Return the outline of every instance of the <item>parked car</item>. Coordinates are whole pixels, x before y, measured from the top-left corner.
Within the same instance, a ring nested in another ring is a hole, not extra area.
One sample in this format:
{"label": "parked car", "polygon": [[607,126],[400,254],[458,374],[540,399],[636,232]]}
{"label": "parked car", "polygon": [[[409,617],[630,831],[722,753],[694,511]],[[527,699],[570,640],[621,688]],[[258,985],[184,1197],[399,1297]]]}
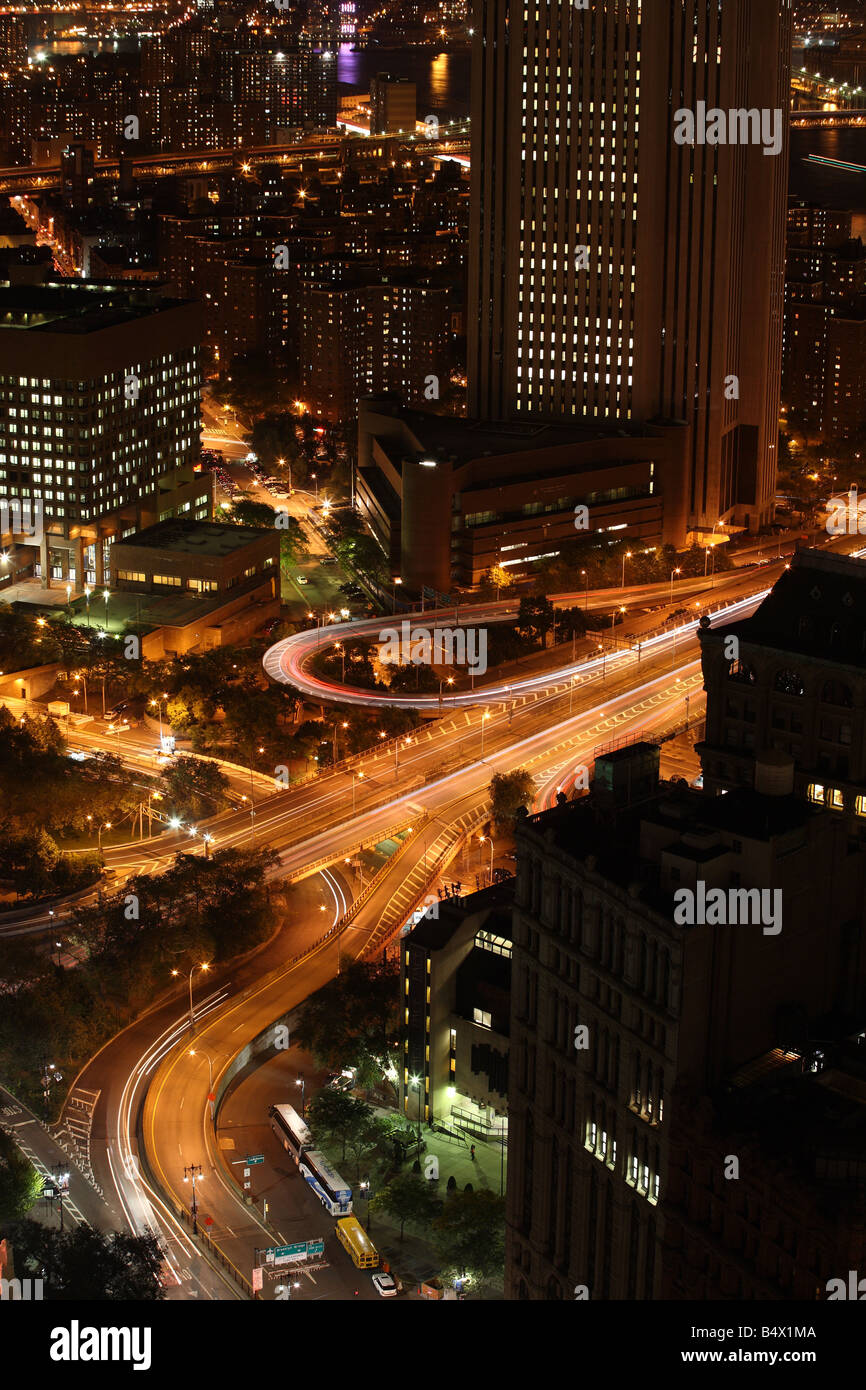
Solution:
{"label": "parked car", "polygon": [[386,1273],[373,1274],[372,1281],[373,1285],[379,1295],[383,1297],[396,1297],[398,1292],[396,1284],[392,1276]]}
{"label": "parked car", "polygon": [[308,578],[304,575],[300,574],[296,576],[296,580],[299,585],[308,585]]}

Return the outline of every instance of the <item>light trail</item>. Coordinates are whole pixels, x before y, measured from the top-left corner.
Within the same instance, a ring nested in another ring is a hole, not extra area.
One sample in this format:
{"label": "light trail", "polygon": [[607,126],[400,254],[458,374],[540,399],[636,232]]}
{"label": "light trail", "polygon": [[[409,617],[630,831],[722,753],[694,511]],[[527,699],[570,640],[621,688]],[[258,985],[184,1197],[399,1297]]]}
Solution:
{"label": "light trail", "polygon": [[[513,616],[515,610],[484,605],[464,610],[439,610],[396,617],[350,620],[284,638],[265,653],[262,666],[273,680],[291,685],[309,698],[373,708],[394,707],[440,712],[477,705],[508,702],[517,697],[568,684],[573,678],[589,675],[598,670],[639,659],[631,647],[570,663],[557,669],[448,696],[379,694],[354,687],[335,684],[306,671],[306,663],[323,644],[345,638],[377,635],[405,621],[432,632],[454,623],[465,628],[481,622],[502,622]],[[675,649],[678,640],[697,631],[699,619],[694,619],[639,642],[641,655],[671,646]],[[734,602],[710,616],[713,623],[744,617],[771,592],[764,589]]]}

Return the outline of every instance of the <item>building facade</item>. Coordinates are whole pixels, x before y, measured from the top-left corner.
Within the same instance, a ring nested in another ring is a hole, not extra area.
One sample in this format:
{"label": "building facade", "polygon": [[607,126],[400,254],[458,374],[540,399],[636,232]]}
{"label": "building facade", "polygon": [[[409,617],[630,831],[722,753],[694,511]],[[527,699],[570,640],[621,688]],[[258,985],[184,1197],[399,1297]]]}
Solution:
{"label": "building facade", "polygon": [[200,451],[200,315],[198,307],[142,288],[66,283],[0,288],[0,524],[4,546],[17,545],[29,553],[45,587],[55,578],[81,590],[86,582],[101,584],[109,578],[111,540],[173,515],[208,518],[212,508],[212,479],[197,470]]}
{"label": "building facade", "polygon": [[[637,0],[605,0],[582,8],[544,1],[529,9],[504,0],[483,0],[476,6],[472,90],[472,206],[468,324],[469,413],[491,421],[535,418],[615,424],[661,419],[685,421],[690,437],[683,486],[689,530],[708,529],[721,518],[754,527],[772,518],[780,383],[791,5],[749,0],[672,2],[661,23]],[[719,144],[703,137],[706,110],[751,113],[748,139],[728,133]],[[690,140],[674,138],[682,112],[696,121]],[[773,116],[773,130],[757,134],[762,112]]]}
{"label": "building facade", "polygon": [[[862,917],[863,855],[849,855],[845,826],[829,812],[773,787],[771,777],[721,798],[657,785],[658,749],[640,743],[597,760],[592,796],[530,818],[519,827],[510,1045],[506,1297],[516,1299],[645,1299],[694,1296],[685,1274],[683,1155],[699,1104],[723,1094],[740,1068],[782,1044],[802,1056],[819,1020],[848,1017],[866,1004]],[[674,911],[678,891],[700,893],[699,884],[729,892],[758,887],[780,893],[782,930],[772,935],[753,923],[679,922]],[[720,1285],[735,1297],[738,1276],[746,1298],[773,1279],[780,1298],[790,1286],[787,1266],[744,1273],[736,1240],[726,1250],[715,1213],[696,1206],[702,1238],[726,1273]],[[714,1140],[717,1159],[711,1176],[699,1167],[701,1187],[725,1183],[722,1155],[731,1153],[730,1130]],[[820,1239],[838,1263],[848,1256],[836,1216],[825,1220]],[[766,1223],[765,1248],[783,1241],[773,1204],[756,1219]],[[751,1183],[772,1190],[767,1163]],[[819,883],[813,871],[816,861],[827,867]],[[800,1230],[801,1256],[812,1238]]]}

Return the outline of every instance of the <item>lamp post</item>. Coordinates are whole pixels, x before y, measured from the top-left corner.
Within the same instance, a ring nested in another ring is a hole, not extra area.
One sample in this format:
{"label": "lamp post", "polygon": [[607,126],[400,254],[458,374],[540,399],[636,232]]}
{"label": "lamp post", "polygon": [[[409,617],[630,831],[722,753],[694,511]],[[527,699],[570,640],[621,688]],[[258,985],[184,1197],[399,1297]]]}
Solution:
{"label": "lamp post", "polygon": [[670,603],[673,604],[673,588],[674,576],[681,574],[681,568],[678,567],[672,570],[670,578]]}
{"label": "lamp post", "polygon": [[98,827],[98,852],[101,852],[101,837],[103,829],[112,829],[112,823],[108,822]]}
{"label": "lamp post", "polygon": [[71,611],[71,601],[72,585],[68,582],[65,587],[66,587],[67,603],[67,608]]}
{"label": "lamp post", "polygon": [[626,560],[632,558],[632,552],[628,551],[623,555],[622,564],[622,573],[621,588],[624,592],[625,582],[624,583],[625,576],[625,566]]}
{"label": "lamp post", "polygon": [[197,1219],[197,1204],[196,1183],[203,1181],[201,1164],[192,1164],[184,1167],[184,1182],[191,1182],[192,1186],[192,1195],[190,1207],[193,1224],[192,1229],[194,1234],[198,1234]]}
{"label": "lamp post", "polygon": [[[189,989],[189,1017],[191,1030],[194,1031],[195,1023],[193,1005],[193,999],[192,980],[195,969],[198,968],[205,972],[209,971],[209,963],[194,964],[191,968],[188,975]],[[172,969],[171,974],[174,976],[179,976],[181,972],[176,969]]]}
{"label": "lamp post", "polygon": [[352,771],[352,809],[354,815],[356,804],[356,781],[363,779],[364,775],[363,771],[356,772]]}
{"label": "lamp post", "polygon": [[55,1192],[59,1200],[60,1232],[64,1232],[64,1211],[63,1200],[64,1192],[68,1191],[70,1176],[70,1172],[61,1164],[57,1164],[52,1169]]}
{"label": "lamp post", "polygon": [[573,705],[573,699],[574,687],[577,680],[577,676],[572,675],[570,682],[569,699],[569,715],[572,715]]}
{"label": "lamp post", "polygon": [[491,884],[492,884],[494,848],[494,843],[492,835],[489,838],[482,834],[479,838],[480,843],[483,844],[489,840],[490,852],[490,865],[489,872]]}
{"label": "lamp post", "polygon": [[90,598],[92,591],[91,587],[85,583],[84,592],[86,602],[87,624],[88,628],[91,628],[90,613]]}
{"label": "lamp post", "polygon": [[84,671],[80,671],[75,678],[76,679],[81,681],[84,689],[84,711],[86,715],[88,712],[88,703],[87,688],[86,675]]}
{"label": "lamp post", "polygon": [[439,710],[442,711],[443,701],[443,685],[447,683],[450,687],[454,685],[454,677],[450,677],[441,679],[439,685]]}
{"label": "lamp post", "polygon": [[396,587],[402,584],[402,578],[399,576],[394,576],[392,583],[392,616],[396,611]]}
{"label": "lamp post", "polygon": [[105,589],[102,594],[105,604],[105,626],[107,632],[108,630],[108,608],[110,593],[108,589]]}
{"label": "lamp post", "polygon": [[588,574],[585,569],[581,569],[580,574],[585,578],[585,613],[588,613],[588,591],[589,583]]}
{"label": "lamp post", "polygon": [[342,642],[337,641],[335,645],[336,650],[340,652],[341,656],[342,666],[341,680],[344,685],[345,683],[345,648]]}
{"label": "lamp post", "polygon": [[484,729],[486,723],[491,717],[488,711],[484,711],[481,721],[481,755],[483,758],[484,750]]}
{"label": "lamp post", "polygon": [[200,1053],[206,1058],[208,1065],[209,1082],[208,1095],[208,1099],[210,1104],[211,1120],[213,1123],[215,1116],[215,1096],[213,1086],[213,1064],[210,1055],[203,1049],[190,1049],[189,1056],[195,1056]]}
{"label": "lamp post", "polygon": [[162,703],[167,702],[168,696],[164,691],[160,697],[152,697],[148,703],[152,705],[156,705],[158,709],[159,729],[160,744],[162,747],[163,735],[162,710]]}
{"label": "lamp post", "polygon": [[365,1200],[365,1213],[366,1219],[365,1226],[368,1233],[371,1229],[370,1208],[371,1184],[368,1176],[359,1182],[359,1190],[364,1194]]}
{"label": "lamp post", "polygon": [[410,1083],[413,1089],[417,1089],[418,1099],[418,1110],[417,1121],[418,1137],[419,1143],[421,1138],[421,1119],[422,1097],[421,1078],[414,1074],[410,1079]]}
{"label": "lamp post", "polygon": [[301,1118],[304,1119],[305,1115],[305,1079],[303,1074],[299,1073],[295,1084],[300,1087],[302,1092],[301,1101]]}

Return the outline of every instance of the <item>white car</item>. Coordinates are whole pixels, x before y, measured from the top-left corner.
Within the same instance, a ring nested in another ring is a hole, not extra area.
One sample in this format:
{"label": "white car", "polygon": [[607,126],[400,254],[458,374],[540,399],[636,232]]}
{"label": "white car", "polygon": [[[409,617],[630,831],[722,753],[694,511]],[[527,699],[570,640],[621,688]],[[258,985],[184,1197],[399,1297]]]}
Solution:
{"label": "white car", "polygon": [[379,1295],[383,1297],[397,1297],[397,1285],[391,1275],[386,1273],[373,1275],[372,1282],[374,1287]]}
{"label": "white car", "polygon": [[299,585],[304,585],[308,584],[308,578],[304,575],[297,575],[296,580]]}

